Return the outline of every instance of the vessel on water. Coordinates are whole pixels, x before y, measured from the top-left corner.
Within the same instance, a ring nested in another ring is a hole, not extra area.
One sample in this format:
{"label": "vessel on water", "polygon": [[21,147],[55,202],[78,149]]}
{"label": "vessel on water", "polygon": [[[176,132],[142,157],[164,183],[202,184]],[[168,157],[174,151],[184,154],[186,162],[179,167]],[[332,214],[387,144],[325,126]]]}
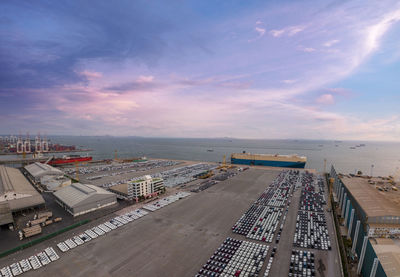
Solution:
{"label": "vessel on water", "polygon": [[307,161],[307,157],[303,156],[294,155],[262,154],[253,154],[243,152],[245,153],[233,153],[231,156],[231,163],[234,164],[257,165],[266,166],[279,167],[300,168],[304,168]]}
{"label": "vessel on water", "polygon": [[48,163],[50,165],[57,165],[68,164],[78,162],[87,162],[92,160],[92,157],[90,156],[68,155],[70,156],[64,156],[61,158],[55,158],[51,159]]}

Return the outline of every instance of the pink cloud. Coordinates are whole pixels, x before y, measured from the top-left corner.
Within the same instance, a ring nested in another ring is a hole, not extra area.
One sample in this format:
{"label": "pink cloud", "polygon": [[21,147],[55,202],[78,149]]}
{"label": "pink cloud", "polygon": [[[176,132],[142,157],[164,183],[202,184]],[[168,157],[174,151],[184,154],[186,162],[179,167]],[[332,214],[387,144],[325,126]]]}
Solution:
{"label": "pink cloud", "polygon": [[317,103],[322,104],[328,105],[330,104],[334,104],[335,102],[334,98],[332,94],[324,94],[320,96],[316,99],[316,101]]}
{"label": "pink cloud", "polygon": [[345,88],[328,88],[324,90],[330,93],[343,96],[349,96],[355,93],[350,90]]}
{"label": "pink cloud", "polygon": [[138,82],[145,83],[149,83],[154,81],[154,76],[139,76],[136,81]]}
{"label": "pink cloud", "polygon": [[93,71],[88,71],[86,70],[79,73],[84,76],[89,80],[91,80],[103,77],[102,73]]}

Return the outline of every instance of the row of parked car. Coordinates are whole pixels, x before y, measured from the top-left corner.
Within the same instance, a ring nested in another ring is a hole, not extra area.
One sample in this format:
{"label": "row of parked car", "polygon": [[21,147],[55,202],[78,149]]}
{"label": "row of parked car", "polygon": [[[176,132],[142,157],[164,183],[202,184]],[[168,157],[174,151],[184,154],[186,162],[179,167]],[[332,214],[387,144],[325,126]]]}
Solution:
{"label": "row of parked car", "polygon": [[298,277],[315,276],[315,272],[314,253],[308,251],[296,250],[292,250],[289,272],[288,276],[291,277]]}
{"label": "row of parked car", "polygon": [[196,163],[198,164],[189,165],[168,170],[155,174],[153,176],[163,178],[165,187],[173,187],[185,184],[190,182],[196,179],[195,176],[203,172],[215,169],[217,167],[215,164],[207,163]]}
{"label": "row of parked car", "polygon": [[302,193],[300,198],[301,208],[302,210],[319,212],[323,212],[324,208],[324,205],[326,205],[326,201],[323,192],[320,191],[315,193],[314,186],[310,184],[308,184],[303,188]]}
{"label": "row of parked car", "polygon": [[143,206],[143,208],[150,211],[154,211],[164,207],[181,199],[186,197],[190,195],[190,193],[188,192],[180,191],[182,192],[177,192],[176,194],[168,196],[159,200],[156,200],[149,203]]}
{"label": "row of parked car", "polygon": [[253,242],[243,241],[231,238],[227,238],[223,243],[211,257],[198,273],[195,277],[223,277],[234,276],[238,277],[240,276],[253,277],[258,276],[266,258],[269,247],[270,246],[258,244]]}
{"label": "row of parked car", "polygon": [[[283,230],[284,223],[285,223],[288,212],[288,207],[287,207],[284,213],[281,223],[279,230],[276,237],[276,243],[279,243],[281,236],[281,234]],[[289,206],[290,204],[290,200],[289,200],[287,205]]]}
{"label": "row of parked car", "polygon": [[264,273],[264,277],[268,277],[270,273],[272,265],[277,249],[276,245],[275,248],[274,246],[271,252],[270,259],[269,257],[268,263],[266,269]]}
{"label": "row of parked car", "polygon": [[148,212],[142,209],[137,209],[135,210],[116,217],[103,223],[89,229],[80,234],[57,244],[57,246],[62,252],[66,252],[91,240],[99,237],[105,235],[105,234],[139,218],[148,214]]}
{"label": "row of parked car", "polygon": [[[307,173],[302,174],[302,187],[299,210],[297,216],[296,225],[296,229],[294,237],[293,245],[299,247],[309,248],[323,250],[331,250],[331,245],[326,220],[324,213],[324,206],[326,203],[324,196],[324,184],[321,178],[316,177],[314,174],[306,172]],[[315,189],[318,185],[318,191]]]}
{"label": "row of parked car", "polygon": [[257,205],[270,206],[280,207],[284,207],[291,191],[299,176],[299,170],[286,170],[281,172],[273,182],[260,196],[255,202]]}
{"label": "row of parked car", "polygon": [[[298,170],[286,170],[281,172],[273,182],[261,195],[254,203],[245,214],[244,213],[232,228],[233,233],[244,235],[248,238],[268,242],[272,242],[276,230],[281,219],[284,207],[290,204],[290,200],[295,186],[299,179],[300,174]],[[283,227],[283,223],[281,224],[281,231]],[[285,216],[286,218],[287,210],[286,208]],[[278,238],[276,242],[280,242]]]}
{"label": "row of parked car", "polygon": [[257,221],[265,209],[265,208],[266,207],[253,204],[241,217],[235,224],[232,228],[232,231],[235,233],[246,236],[252,229],[254,225]]}
{"label": "row of parked car", "polygon": [[13,263],[9,266],[3,267],[0,271],[0,277],[11,277],[20,275],[31,270],[35,270],[50,263],[59,259],[59,257],[55,250],[50,246],[43,251],[31,256],[27,259],[22,259],[21,261]]}
{"label": "row of parked car", "polygon": [[[79,167],[79,174],[82,175],[98,172],[113,171],[118,171],[122,170],[127,173],[126,169],[130,169],[132,168],[141,170],[132,170],[134,171],[142,171],[143,168],[146,168],[143,170],[148,170],[161,167],[174,166],[180,163],[176,161],[164,160],[149,160],[151,161],[133,162],[126,163],[120,164],[110,164],[96,165],[83,167]],[[62,170],[68,174],[72,174],[76,171],[75,167],[69,167]],[[131,172],[133,171],[128,171]]]}
{"label": "row of parked car", "polygon": [[294,237],[294,246],[316,249],[325,250],[331,250],[331,243],[329,237],[327,225],[324,214],[322,213],[316,213],[305,211],[299,211],[297,217],[296,225],[296,229]]}
{"label": "row of parked car", "polygon": [[274,234],[277,228],[280,219],[282,214],[282,208],[274,207],[265,207],[263,211],[254,225],[252,230],[248,233],[246,237],[251,239],[264,241],[267,242],[272,242]]}

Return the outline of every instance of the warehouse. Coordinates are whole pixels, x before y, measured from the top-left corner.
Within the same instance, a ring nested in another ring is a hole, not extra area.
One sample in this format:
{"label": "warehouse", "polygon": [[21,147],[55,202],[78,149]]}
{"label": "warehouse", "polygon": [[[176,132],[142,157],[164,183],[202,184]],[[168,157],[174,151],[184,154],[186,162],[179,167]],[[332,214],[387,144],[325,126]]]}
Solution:
{"label": "warehouse", "polygon": [[93,185],[89,185],[77,183],[74,183],[70,185],[62,188],[55,192],[54,193],[55,198],[57,203],[75,217],[84,214],[109,206],[113,205],[117,203],[116,196],[115,194]]}
{"label": "warehouse", "polygon": [[386,276],[391,277],[400,277],[400,248],[399,241],[395,239],[381,238],[375,238],[371,244],[381,264],[384,269]]}
{"label": "warehouse", "polygon": [[64,173],[60,170],[51,166],[50,165],[37,162],[34,163],[26,166],[24,168],[27,174],[27,176],[32,182],[37,183],[35,184],[41,183],[41,178],[45,177],[46,176],[52,176],[55,178],[59,177],[64,176]]}
{"label": "warehouse", "polygon": [[158,195],[164,191],[164,183],[162,178],[153,178],[149,175],[146,175],[138,179],[131,181],[127,183],[116,185],[109,188],[109,190],[117,194],[119,198],[131,200],[133,199],[137,201],[142,197],[146,198]]}
{"label": "warehouse", "polygon": [[2,166],[0,166],[0,225],[11,223],[12,215],[13,213],[25,210],[32,208],[43,206],[45,202],[43,198],[35,189],[18,169]]}
{"label": "warehouse", "polygon": [[[332,177],[334,197],[341,212],[340,216],[343,220],[347,238],[351,240],[352,244],[352,252],[358,257],[357,274],[367,277],[374,276],[385,277],[400,276],[393,273],[393,268],[397,268],[399,265],[393,262],[400,258],[398,247],[395,246],[400,244],[400,206],[395,200],[396,192],[382,192],[367,178],[359,176],[339,176],[333,166],[329,177]],[[393,246],[382,246],[389,243]]]}
{"label": "warehouse", "polygon": [[71,179],[68,178],[63,176],[56,176],[56,177],[47,175],[41,178],[41,186],[45,189],[49,191],[54,191],[66,186],[71,185]]}

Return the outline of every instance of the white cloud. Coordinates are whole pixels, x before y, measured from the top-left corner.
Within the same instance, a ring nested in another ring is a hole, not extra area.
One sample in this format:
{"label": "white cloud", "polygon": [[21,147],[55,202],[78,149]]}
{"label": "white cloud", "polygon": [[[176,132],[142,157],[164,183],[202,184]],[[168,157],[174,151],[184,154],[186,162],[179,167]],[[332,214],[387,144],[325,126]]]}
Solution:
{"label": "white cloud", "polygon": [[272,30],[271,29],[270,34],[275,37],[279,37],[286,34],[288,36],[293,36],[298,33],[303,31],[305,28],[306,27],[302,25],[299,25],[295,26],[291,26],[278,30]]}
{"label": "white cloud", "polygon": [[376,24],[371,26],[372,27],[367,28],[366,32],[367,34],[365,42],[366,53],[369,53],[378,48],[380,41],[382,37],[393,24],[400,20],[400,9],[386,15],[381,21]]}
{"label": "white cloud", "polygon": [[255,31],[259,33],[259,37],[261,37],[265,34],[266,30],[265,28],[257,27],[255,27]]}
{"label": "white cloud", "polygon": [[316,50],[316,49],[309,47],[304,47],[306,48],[302,48],[302,51],[309,53],[317,51]]}
{"label": "white cloud", "polygon": [[271,29],[270,34],[275,37],[279,37],[285,33],[285,30],[272,30]]}
{"label": "white cloud", "polygon": [[333,45],[338,43],[340,41],[336,39],[335,40],[331,40],[324,43],[323,46],[328,47],[334,46]]}
{"label": "white cloud", "polygon": [[297,80],[289,79],[285,79],[287,80],[282,80],[282,83],[288,84],[292,84],[297,82]]}
{"label": "white cloud", "polygon": [[303,26],[294,26],[287,28],[288,36],[292,36],[300,32],[301,32],[306,28]]}
{"label": "white cloud", "polygon": [[259,25],[263,23],[261,20],[257,20],[256,23],[256,25]]}

